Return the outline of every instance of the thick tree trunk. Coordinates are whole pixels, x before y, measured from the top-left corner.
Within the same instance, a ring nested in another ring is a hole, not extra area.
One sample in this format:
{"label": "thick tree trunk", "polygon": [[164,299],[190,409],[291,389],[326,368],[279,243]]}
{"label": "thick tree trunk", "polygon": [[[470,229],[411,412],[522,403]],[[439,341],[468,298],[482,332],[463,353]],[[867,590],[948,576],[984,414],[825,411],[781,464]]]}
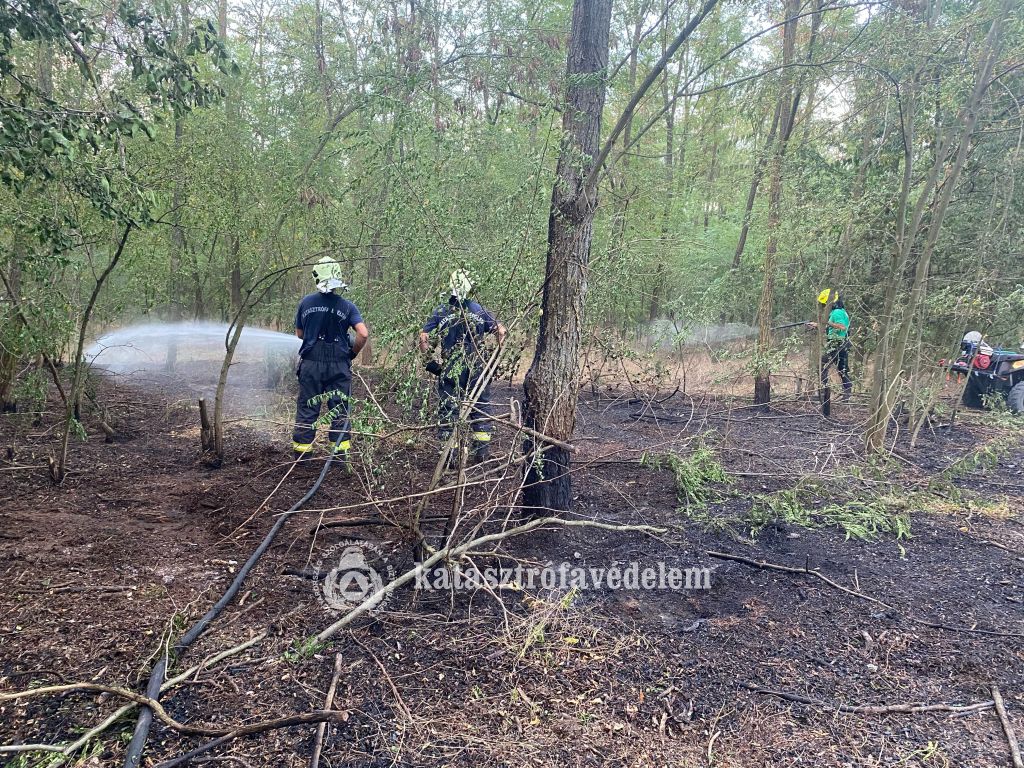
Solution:
{"label": "thick tree trunk", "polygon": [[[605,97],[604,72],[608,62],[611,0],[574,0],[567,66],[568,91],[563,116],[564,135],[551,202],[541,321],[536,351],[524,383],[526,426],[563,441],[570,439],[574,431],[578,390],[578,355],[582,330],[594,212],[597,201],[596,191],[589,191],[587,182],[600,149],[600,126]],[[535,511],[568,510],[571,500],[570,454],[566,449],[530,441],[526,448],[530,458],[522,504]]]}

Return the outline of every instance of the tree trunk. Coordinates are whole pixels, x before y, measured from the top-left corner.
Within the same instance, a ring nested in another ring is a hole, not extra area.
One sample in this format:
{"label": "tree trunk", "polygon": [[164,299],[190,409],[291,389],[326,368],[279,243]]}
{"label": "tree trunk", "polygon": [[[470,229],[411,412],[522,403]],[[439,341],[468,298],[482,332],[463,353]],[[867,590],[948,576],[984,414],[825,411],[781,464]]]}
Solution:
{"label": "tree trunk", "polygon": [[[877,360],[872,392],[871,413],[865,439],[865,447],[869,453],[878,453],[884,446],[894,405],[898,398],[897,386],[903,379],[908,339],[924,295],[932,256],[955,187],[965,164],[976,125],[981,101],[988,86],[1000,51],[1002,26],[1013,4],[1013,0],[1003,0],[988,32],[982,53],[979,58],[972,91],[945,139],[939,141],[934,162],[925,189],[920,193],[912,223],[890,276],[890,286],[886,296],[886,311],[881,332],[882,353]],[[947,148],[957,125],[961,126],[957,151],[941,183],[941,191],[932,204],[924,244],[917,262],[911,287],[898,327],[891,311],[895,304],[896,292],[923,218],[924,202],[938,186],[939,170],[946,166]],[[892,343],[889,339],[894,326],[898,328]],[[905,169],[904,186],[909,186]]]}
{"label": "tree trunk", "polygon": [[[647,317],[652,321],[658,318],[661,312],[662,295],[666,278],[665,264],[669,250],[670,221],[674,198],[674,116],[675,109],[672,105],[666,113],[664,170],[665,190],[661,213],[660,237],[662,258],[656,264]],[[668,80],[666,72],[665,83]],[[667,84],[665,90],[667,95]]]}
{"label": "tree trunk", "polygon": [[[180,321],[183,316],[184,300],[184,284],[182,280],[182,259],[185,242],[185,236],[182,224],[182,209],[185,203],[186,193],[183,180],[185,173],[182,152],[185,131],[184,116],[179,114],[174,120],[174,137],[172,158],[174,163],[174,182],[172,198],[169,269],[167,287],[167,319],[172,322]],[[191,15],[188,2],[184,0],[180,3],[180,17],[176,23],[180,31],[179,39],[187,41]],[[173,372],[176,366],[177,352],[177,341],[173,336],[167,345],[164,368],[166,372]]]}
{"label": "tree trunk", "polygon": [[324,32],[323,9],[321,0],[315,0],[314,7],[314,48],[316,59],[316,66],[325,105],[325,114],[330,115],[333,111],[330,80],[327,74],[327,65]]}
{"label": "tree trunk", "polygon": [[757,194],[768,160],[772,153],[780,117],[780,102],[777,101],[769,132],[762,150],[755,163],[751,183],[746,200],[740,233],[733,259],[731,268],[735,271],[739,268],[748,236],[752,213]]}
{"label": "tree trunk", "polygon": [[218,0],[218,34],[221,41],[226,41],[227,37],[228,16],[227,11],[228,4],[226,0]]}
{"label": "tree trunk", "polygon": [[[658,317],[662,310],[662,297],[667,276],[664,264],[668,257],[670,249],[669,241],[671,217],[675,194],[675,121],[676,107],[672,97],[677,89],[683,66],[680,64],[674,78],[674,83],[670,84],[669,68],[666,69],[661,79],[663,104],[665,108],[665,140],[664,171],[665,189],[662,203],[660,231],[661,251],[662,257],[656,265],[647,317],[653,321]],[[668,26],[666,22],[663,29],[662,40],[662,56],[668,51]],[[663,10],[667,20],[669,9],[667,1]]]}
{"label": "tree trunk", "polygon": [[61,484],[66,477],[67,459],[71,434],[75,423],[80,417],[78,406],[86,374],[86,368],[84,358],[84,349],[90,320],[98,298],[106,281],[119,262],[122,256],[134,225],[129,223],[125,227],[117,247],[106,267],[98,277],[83,312],[79,328],[71,385],[68,394],[60,449],[56,460],[51,460],[50,468],[52,480],[57,484]]}
{"label": "tree trunk", "polygon": [[[625,241],[627,222],[627,213],[632,197],[632,191],[629,185],[630,145],[632,135],[633,119],[631,114],[625,123],[622,135],[622,151],[620,155],[620,171],[617,182],[618,193],[616,197],[610,230],[611,234],[608,241],[608,268],[613,272],[618,268],[616,262],[620,261]],[[648,10],[646,1],[637,8],[629,42],[627,89],[630,94],[636,88],[638,67],[638,51],[643,30],[643,21]],[[622,306],[616,306],[613,302],[608,308],[607,322],[614,322],[617,317],[621,317],[627,308],[631,297],[624,291]]]}
{"label": "tree trunk", "polygon": [[[0,344],[0,413],[15,412],[17,407],[14,391],[19,359],[19,347],[14,345]],[[7,301],[16,306],[20,306],[21,265],[24,261],[23,240],[20,232],[15,231],[13,241],[11,265],[9,279],[4,280],[4,284],[11,291]],[[25,326],[24,321],[19,313],[8,322],[9,340],[17,337]]]}
{"label": "tree trunk", "polygon": [[[375,226],[372,236],[369,252],[369,260],[367,266],[366,294],[363,302],[363,312],[369,311],[374,305],[374,298],[378,291],[374,290],[383,282],[382,246],[381,241],[383,226]],[[362,350],[360,359],[361,365],[370,366],[374,363],[374,347],[372,336],[365,344]]]}
{"label": "tree trunk", "polygon": [[[588,194],[588,181],[600,148],[600,126],[605,97],[604,71],[608,64],[611,0],[574,0],[566,73],[569,84],[563,115],[563,138],[549,214],[548,241],[540,327],[534,358],[525,380],[525,422],[528,427],[561,440],[568,440],[574,432],[578,391],[578,356],[583,320],[594,213],[597,201],[596,187]],[[535,511],[568,510],[571,500],[570,453],[562,447],[550,446],[541,454],[539,443],[531,440],[526,446],[530,458],[522,504]]]}
{"label": "tree trunk", "polygon": [[240,256],[240,239],[237,234],[233,234],[230,239],[230,265],[229,282],[230,304],[228,315],[231,316],[240,312],[243,304],[242,289],[243,285]]}
{"label": "tree trunk", "polygon": [[768,237],[765,255],[762,291],[758,309],[758,337],[755,356],[754,404],[767,405],[771,399],[770,366],[768,358],[770,350],[774,284],[779,235],[783,186],[783,163],[787,143],[791,134],[795,109],[799,96],[799,92],[794,93],[794,81],[790,73],[790,68],[794,55],[800,0],[787,0],[783,39],[783,61],[784,71],[778,99],[777,111],[780,115],[779,134],[772,151],[770,168],[771,172],[767,225]]}

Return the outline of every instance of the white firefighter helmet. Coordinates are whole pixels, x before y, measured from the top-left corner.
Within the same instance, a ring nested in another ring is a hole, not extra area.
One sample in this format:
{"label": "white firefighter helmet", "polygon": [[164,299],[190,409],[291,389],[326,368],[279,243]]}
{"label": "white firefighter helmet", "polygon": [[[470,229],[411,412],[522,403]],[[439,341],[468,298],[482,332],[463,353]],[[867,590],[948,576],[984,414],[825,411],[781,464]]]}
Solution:
{"label": "white firefighter helmet", "polygon": [[339,289],[344,289],[348,287],[343,278],[341,265],[337,263],[334,259],[325,256],[319,260],[312,270],[312,275],[319,291],[322,293],[326,293]]}
{"label": "white firefighter helmet", "polygon": [[466,271],[461,269],[452,272],[449,281],[450,292],[451,296],[461,301],[467,299],[473,288],[473,283]]}

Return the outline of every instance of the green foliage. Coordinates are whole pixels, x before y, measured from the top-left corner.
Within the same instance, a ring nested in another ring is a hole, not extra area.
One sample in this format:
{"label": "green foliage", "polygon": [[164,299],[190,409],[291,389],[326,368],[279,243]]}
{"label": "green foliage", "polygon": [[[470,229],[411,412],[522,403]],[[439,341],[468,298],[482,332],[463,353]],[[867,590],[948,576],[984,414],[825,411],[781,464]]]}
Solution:
{"label": "green foliage", "polygon": [[700,509],[719,496],[720,490],[712,487],[731,484],[733,480],[719,463],[712,448],[701,442],[689,456],[683,457],[673,453],[653,454],[643,453],[640,464],[653,470],[667,469],[671,471],[674,477],[677,497],[686,510]]}
{"label": "green foliage", "polygon": [[283,659],[290,663],[296,663],[310,659],[327,647],[327,643],[318,641],[315,636],[311,636],[304,639],[294,641],[289,649],[284,652]]}
{"label": "green foliage", "polygon": [[[20,330],[7,304],[0,304],[0,344],[21,362],[42,350],[65,359],[77,316],[113,248],[112,219],[160,223],[134,234],[95,311],[98,323],[127,324],[142,318],[230,320],[253,288],[274,273],[246,322],[288,330],[297,300],[312,289],[307,267],[324,253],[338,257],[372,333],[377,371],[405,415],[429,419],[410,339],[440,299],[448,271],[461,266],[475,273],[482,302],[511,326],[501,375],[513,372],[536,338],[551,189],[560,147],[569,1],[484,3],[462,0],[422,13],[400,7],[382,17],[378,3],[292,4],[276,9],[230,7],[226,40],[205,20],[185,17],[183,4],[140,0],[108,6],[90,0],[43,0],[0,7],[0,270],[11,279],[31,322]],[[778,9],[721,2],[650,90],[631,124],[630,148],[618,143],[600,182],[586,300],[586,372],[594,389],[625,373],[640,396],[675,384],[664,351],[681,352],[700,328],[733,322],[754,326],[764,273],[767,177],[754,200],[745,252],[733,263],[752,180],[767,149],[778,86],[780,50],[772,31],[740,45],[752,33],[772,27]],[[882,4],[869,12],[825,5],[810,68],[799,68],[803,98],[786,157],[773,323],[814,318],[814,297],[827,280],[845,287],[858,352],[873,353],[897,226],[892,210],[902,182],[904,139],[897,120],[909,84],[917,87],[910,197],[916,200],[933,158],[937,131],[953,127],[977,66],[979,31],[991,23],[993,4],[948,3],[924,20],[915,4]],[[1024,337],[1024,287],[1020,286],[1019,245],[1024,217],[1024,158],[1011,123],[1024,73],[1004,66],[981,104],[979,128],[939,238],[911,342],[923,367],[946,355],[967,328],[988,329],[1007,346]],[[662,53],[664,33],[681,28],[692,8],[681,2],[664,8],[665,28],[640,36],[632,73],[633,30],[654,20],[641,3],[625,2],[615,6],[607,83],[605,134]],[[758,356],[710,344],[712,385],[735,384],[736,369],[776,368],[809,337],[792,335]],[[1019,60],[1024,44],[1020,24],[1009,24],[1001,61]],[[800,47],[809,39],[810,13],[800,21]]]}
{"label": "green foliage", "polygon": [[[210,22],[194,27],[185,34],[164,30],[155,17],[130,1],[115,4],[115,19],[100,20],[75,0],[46,0],[28,5],[17,3],[0,6],[0,75],[15,86],[10,97],[0,96],[0,181],[20,194],[32,180],[49,181],[68,173],[70,185],[107,217],[143,219],[155,201],[139,184],[134,187],[135,200],[119,199],[114,170],[102,154],[140,132],[153,139],[153,114],[169,109],[177,116],[212,102],[222,92],[203,78],[194,56],[207,56],[226,73],[231,63]],[[55,55],[65,55],[76,63],[83,85],[98,96],[90,105],[57,98],[47,77],[41,85],[25,74],[22,54],[27,44],[35,44],[44,60],[42,66],[53,67]],[[117,73],[113,84],[103,83],[94,63],[94,49],[125,63],[127,76]],[[122,29],[111,35],[110,24],[115,21]]]}
{"label": "green foliage", "polygon": [[816,527],[813,510],[805,505],[804,494],[799,488],[791,488],[755,497],[749,515],[751,535],[756,537],[766,526],[780,522],[801,527]]}
{"label": "green foliage", "polygon": [[[929,480],[928,486],[929,492],[958,504],[969,503],[959,482],[977,473],[994,470],[1005,456],[1016,448],[1019,443],[1019,437],[1012,431],[1006,434],[998,435],[982,443],[969,452],[952,463],[943,471]],[[1014,424],[1003,425],[1013,429]],[[999,420],[997,415],[992,421]]]}
{"label": "green foliage", "polygon": [[47,393],[51,380],[49,375],[43,369],[35,369],[17,380],[14,390],[14,400],[29,410],[40,408],[45,402]]}
{"label": "green foliage", "polygon": [[844,504],[828,505],[821,510],[821,516],[828,524],[840,527],[844,530],[847,539],[874,540],[884,534],[892,535],[897,541],[911,536],[911,524],[905,498],[888,496],[874,498],[856,499]]}
{"label": "green foliage", "polygon": [[6,762],[7,768],[27,768],[38,765],[47,765],[48,762],[52,762],[52,753],[41,750],[36,751],[19,753]]}
{"label": "green foliage", "polygon": [[911,536],[911,528],[906,497],[892,496],[876,496],[852,499],[843,503],[822,503],[823,489],[810,483],[755,497],[748,518],[751,533],[754,537],[767,526],[779,523],[808,528],[831,526],[842,528],[847,539],[874,540],[884,534],[892,535],[897,541]]}
{"label": "green foliage", "polygon": [[964,478],[978,471],[991,470],[997,467],[1002,458],[1017,447],[1019,443],[1019,437],[1013,433],[994,437],[984,442],[973,450],[950,465],[942,474],[942,478],[949,482]]}
{"label": "green foliage", "polygon": [[84,441],[88,439],[88,435],[82,423],[77,418],[71,418],[68,424],[68,428],[70,429],[72,435],[79,440]]}

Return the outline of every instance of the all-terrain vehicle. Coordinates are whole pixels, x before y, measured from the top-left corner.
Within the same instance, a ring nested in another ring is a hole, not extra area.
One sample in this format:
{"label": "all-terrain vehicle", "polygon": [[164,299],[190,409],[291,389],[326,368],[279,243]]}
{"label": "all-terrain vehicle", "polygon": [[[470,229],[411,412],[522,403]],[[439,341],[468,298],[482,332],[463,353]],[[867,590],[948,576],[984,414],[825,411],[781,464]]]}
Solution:
{"label": "all-terrain vehicle", "polygon": [[993,348],[984,342],[979,332],[970,332],[964,336],[959,357],[951,364],[951,371],[970,377],[964,390],[963,403],[969,407],[984,408],[984,396],[989,395],[1004,395],[1010,412],[1024,415],[1024,351]]}

